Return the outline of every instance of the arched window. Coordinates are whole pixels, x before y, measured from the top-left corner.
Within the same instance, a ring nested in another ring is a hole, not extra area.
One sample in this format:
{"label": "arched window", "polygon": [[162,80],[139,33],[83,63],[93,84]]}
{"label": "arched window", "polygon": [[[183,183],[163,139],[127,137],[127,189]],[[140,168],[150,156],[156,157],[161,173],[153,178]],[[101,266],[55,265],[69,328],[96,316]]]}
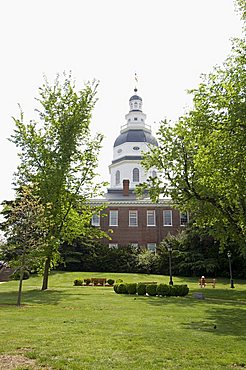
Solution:
{"label": "arched window", "polygon": [[155,170],[153,170],[152,173],[152,177],[155,178],[157,177],[157,174]]}
{"label": "arched window", "polygon": [[116,185],[119,185],[120,183],[120,172],[121,171],[117,170],[115,175],[115,179]]}
{"label": "arched window", "polygon": [[133,171],[133,182],[139,182],[139,169],[138,168],[134,168]]}

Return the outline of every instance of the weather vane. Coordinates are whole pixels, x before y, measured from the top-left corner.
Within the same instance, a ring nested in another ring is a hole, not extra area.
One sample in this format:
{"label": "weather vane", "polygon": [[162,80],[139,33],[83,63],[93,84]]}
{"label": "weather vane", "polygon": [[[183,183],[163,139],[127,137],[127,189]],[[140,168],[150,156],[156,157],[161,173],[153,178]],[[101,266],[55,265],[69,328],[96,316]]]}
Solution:
{"label": "weather vane", "polygon": [[134,77],[135,81],[135,90],[137,90],[138,78],[137,74],[136,72]]}

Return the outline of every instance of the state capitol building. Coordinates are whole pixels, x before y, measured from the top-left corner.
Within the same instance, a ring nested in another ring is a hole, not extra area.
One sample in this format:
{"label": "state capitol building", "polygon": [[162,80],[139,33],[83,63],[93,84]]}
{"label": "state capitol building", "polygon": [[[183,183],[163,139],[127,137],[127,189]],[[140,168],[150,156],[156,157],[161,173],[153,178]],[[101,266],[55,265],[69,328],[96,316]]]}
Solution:
{"label": "state capitol building", "polygon": [[103,199],[94,200],[93,203],[98,204],[106,204],[107,206],[101,213],[104,215],[94,215],[92,221],[92,225],[99,227],[106,232],[109,228],[113,231],[110,235],[112,240],[103,239],[101,243],[109,245],[112,248],[131,245],[137,247],[142,247],[154,251],[160,242],[169,234],[177,234],[178,231],[188,223],[188,215],[173,208],[170,199],[161,199],[158,203],[154,203],[148,198],[138,199],[134,191],[136,186],[146,181],[150,176],[155,178],[156,174],[155,169],[147,171],[141,166],[142,153],[148,151],[151,145],[158,146],[158,142],[152,134],[150,126],[145,123],[146,115],[142,110],[142,98],[137,94],[137,90],[135,87],[134,95],[129,98],[129,113],[125,114],[126,124],[121,127],[120,134],[115,140],[113,150],[113,160],[109,166],[110,178],[110,185]]}

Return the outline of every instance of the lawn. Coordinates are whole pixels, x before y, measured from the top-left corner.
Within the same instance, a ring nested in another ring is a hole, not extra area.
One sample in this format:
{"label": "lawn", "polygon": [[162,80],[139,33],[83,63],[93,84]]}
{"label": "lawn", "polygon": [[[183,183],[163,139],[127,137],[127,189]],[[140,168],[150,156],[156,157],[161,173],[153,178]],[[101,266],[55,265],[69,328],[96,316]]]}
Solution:
{"label": "lawn", "polygon": [[[154,275],[121,274],[107,273],[72,273],[56,272],[50,276],[48,291],[40,291],[41,277],[32,277],[24,282],[22,308],[15,307],[17,296],[17,282],[13,281],[0,285],[0,323],[1,327],[0,344],[0,369],[65,369],[69,370],[84,369],[104,370],[115,369],[150,369],[242,369],[246,367],[246,281],[235,281],[235,289],[231,289],[228,280],[219,279],[215,289],[209,286],[204,289],[199,288],[195,278],[173,278],[176,284],[187,283],[191,291],[187,297],[172,297],[166,298],[117,295],[111,287],[75,287],[72,282],[78,278],[93,277],[122,278],[125,282],[154,281],[168,283],[169,277]],[[206,295],[204,300],[194,299],[193,292],[202,292]],[[25,361],[16,368],[13,363],[18,364],[18,359]],[[10,360],[6,368],[6,359]]]}

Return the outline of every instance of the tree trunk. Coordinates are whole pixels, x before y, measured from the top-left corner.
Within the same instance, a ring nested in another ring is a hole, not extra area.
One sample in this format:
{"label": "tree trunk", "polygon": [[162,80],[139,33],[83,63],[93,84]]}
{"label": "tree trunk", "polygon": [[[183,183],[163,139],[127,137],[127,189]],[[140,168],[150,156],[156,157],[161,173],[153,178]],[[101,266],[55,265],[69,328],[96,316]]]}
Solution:
{"label": "tree trunk", "polygon": [[22,285],[24,273],[24,269],[22,266],[20,269],[20,275],[19,286],[18,295],[17,302],[17,306],[20,306],[21,304],[22,289]]}
{"label": "tree trunk", "polygon": [[43,278],[42,290],[46,290],[48,287],[48,280],[49,272],[50,264],[51,260],[50,257],[47,257],[45,261],[44,271]]}

